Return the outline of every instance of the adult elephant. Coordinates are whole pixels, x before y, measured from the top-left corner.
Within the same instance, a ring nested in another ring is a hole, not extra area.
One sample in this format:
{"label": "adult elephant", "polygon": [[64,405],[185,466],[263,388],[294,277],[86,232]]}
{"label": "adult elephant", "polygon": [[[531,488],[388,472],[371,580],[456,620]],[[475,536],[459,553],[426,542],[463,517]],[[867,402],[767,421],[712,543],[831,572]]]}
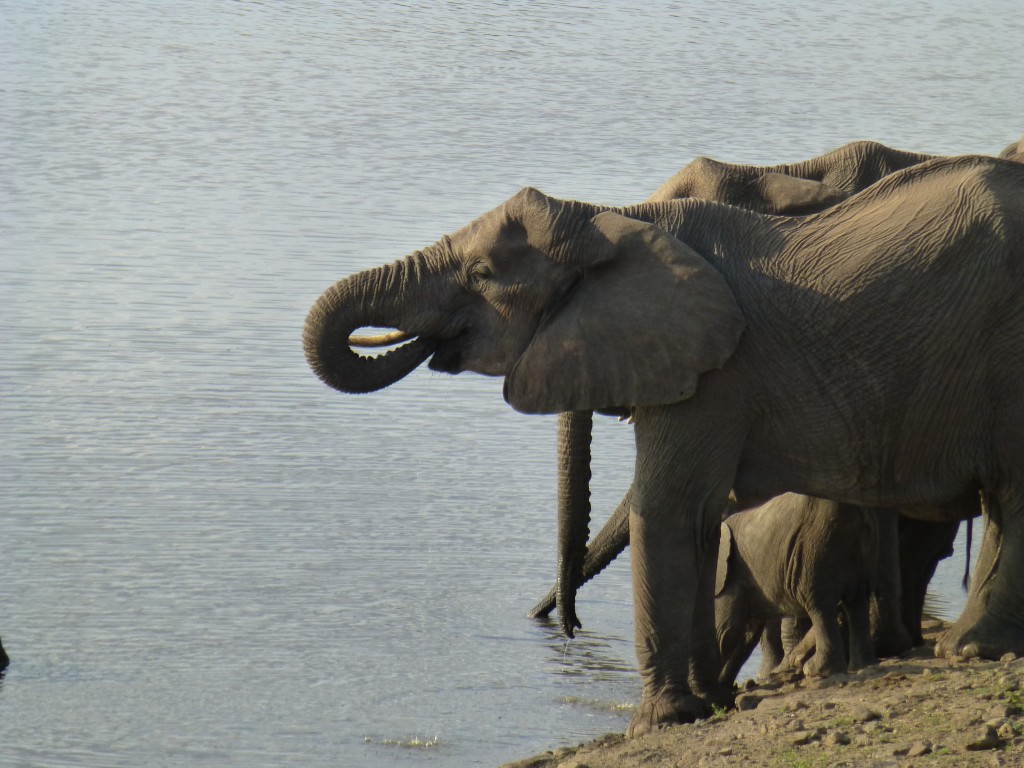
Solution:
{"label": "adult elephant", "polygon": [[937,157],[933,155],[895,149],[873,141],[855,141],[806,161],[768,166],[759,166],[727,163],[706,157],[698,157],[660,186],[646,201],[657,202],[691,197],[737,205],[762,213],[798,215],[816,212],[831,206],[894,172]]}
{"label": "adult elephant", "polygon": [[[938,156],[895,149],[873,141],[856,141],[806,161],[768,166],[729,164],[705,157],[697,158],[666,181],[647,199],[647,203],[687,198],[697,198],[735,205],[761,213],[797,215],[820,212],[892,173]],[[628,544],[628,503],[622,502],[588,547],[589,521],[589,473],[592,414],[588,412],[567,412],[559,417],[559,507],[558,564],[555,588],[530,611],[532,617],[545,617],[558,605],[561,628],[569,638],[582,625],[575,612],[575,595],[579,587],[606,567]],[[899,654],[911,646],[914,633],[902,626],[910,621],[900,614],[901,595],[899,586],[896,523],[890,514],[881,512],[884,545],[880,560],[881,571],[873,611],[873,627],[880,655]],[[957,522],[939,526],[943,532],[956,529]]]}
{"label": "adult elephant", "polygon": [[[804,162],[766,166],[736,165],[702,157],[685,166],[648,198],[648,202],[693,197],[736,205],[758,212],[796,215],[819,211],[867,187],[891,173],[939,156],[895,149],[876,142],[858,140]],[[574,609],[577,588],[604,569],[628,544],[628,502],[624,499],[589,545],[589,468],[592,413],[570,412],[559,417],[559,508],[558,565],[555,587],[529,612],[532,617],[546,617],[558,604],[560,625],[569,638],[581,624]],[[879,656],[896,655],[923,641],[920,620],[928,582],[938,562],[949,554],[961,520],[979,515],[979,506],[971,496],[954,502],[941,523],[910,521],[891,509],[878,511],[881,544],[875,593],[872,599],[872,628]],[[1007,146],[999,157],[1024,161],[1024,138]],[[899,538],[898,528],[912,529],[915,535]],[[899,552],[901,541],[910,541],[907,551]]]}
{"label": "adult elephant", "polygon": [[[688,199],[616,209],[553,199],[529,188],[455,233],[401,261],[353,275],[325,291],[307,316],[303,345],[312,368],[323,381],[345,392],[368,392],[395,382],[429,358],[432,370],[505,376],[505,399],[525,414],[627,408],[633,418],[637,455],[629,517],[636,649],[644,693],[628,730],[634,736],[666,723],[691,720],[731,694],[713,677],[720,664],[713,628],[713,593],[720,522],[731,488],[742,503],[790,491],[869,506],[940,504],[981,487],[991,499],[982,554],[963,615],[941,640],[939,651],[991,656],[1024,651],[1024,596],[1015,588],[1024,578],[1024,390],[1024,302],[1024,166],[994,158],[965,157],[930,161],[891,175],[862,194],[808,218],[766,216],[715,203]],[[348,346],[349,335],[363,326],[393,327],[415,338],[386,355],[364,359]]]}

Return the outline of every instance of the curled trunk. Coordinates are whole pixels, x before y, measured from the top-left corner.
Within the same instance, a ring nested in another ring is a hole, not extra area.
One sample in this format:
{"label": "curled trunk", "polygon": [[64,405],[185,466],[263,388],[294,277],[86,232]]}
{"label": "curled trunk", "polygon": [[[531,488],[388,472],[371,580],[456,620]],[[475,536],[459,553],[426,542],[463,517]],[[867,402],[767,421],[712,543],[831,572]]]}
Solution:
{"label": "curled trunk", "polygon": [[[408,260],[357,274],[340,281],[326,290],[314,304],[307,317],[304,329],[303,340],[307,361],[318,377],[331,387],[347,393],[363,393],[378,390],[400,380],[427,359],[435,351],[436,343],[430,339],[416,338],[387,353],[372,357],[361,356],[351,349],[350,337],[357,329],[370,326],[400,328],[404,319],[413,313],[407,304],[416,293],[422,272],[414,267],[415,255]],[[377,338],[405,339],[408,334]],[[357,336],[352,342],[360,343]]]}

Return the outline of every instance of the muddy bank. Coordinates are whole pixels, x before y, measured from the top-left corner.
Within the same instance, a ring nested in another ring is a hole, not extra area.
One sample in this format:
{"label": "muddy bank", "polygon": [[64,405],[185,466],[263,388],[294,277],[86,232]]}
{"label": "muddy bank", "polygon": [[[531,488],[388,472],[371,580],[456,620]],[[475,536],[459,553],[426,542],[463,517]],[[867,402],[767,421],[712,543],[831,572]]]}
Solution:
{"label": "muddy bank", "polygon": [[891,659],[859,672],[813,682],[796,677],[766,685],[748,684],[737,700],[737,708],[697,723],[669,728],[629,742],[620,734],[610,734],[583,745],[564,748],[508,764],[504,768],[688,768],[695,766],[765,766],[879,768],[883,766],[1024,766],[1024,659],[1009,657],[999,661],[934,658],[932,646],[940,624],[932,621],[926,628],[928,643],[901,658]]}

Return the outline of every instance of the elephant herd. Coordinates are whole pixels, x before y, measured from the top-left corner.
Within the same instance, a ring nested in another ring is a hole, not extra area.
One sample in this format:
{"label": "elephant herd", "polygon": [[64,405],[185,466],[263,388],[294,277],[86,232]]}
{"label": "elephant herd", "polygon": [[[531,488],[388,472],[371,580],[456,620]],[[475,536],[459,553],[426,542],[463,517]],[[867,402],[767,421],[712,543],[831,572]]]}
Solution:
{"label": "elephant herd", "polygon": [[[577,626],[575,591],[630,545],[636,650],[643,691],[628,734],[705,716],[711,706],[731,704],[735,676],[759,639],[766,653],[762,671],[784,664],[821,676],[918,644],[926,585],[962,520],[983,516],[983,542],[963,614],[936,643],[937,655],[1024,655],[1024,317],[1024,138],[993,156],[936,157],[859,141],[803,163],[758,167],[696,159],[637,206],[615,207],[555,199],[529,187],[454,233],[403,260],[344,278],[324,292],[311,309],[303,332],[307,361],[324,383],[344,392],[369,392],[390,385],[427,360],[434,371],[503,376],[505,400],[523,413],[559,413],[558,564],[556,586],[533,612],[545,616],[557,602],[561,625],[570,637]],[[637,445],[633,480],[617,510],[589,544],[590,431],[593,412],[629,418]],[[386,354],[364,358],[353,347],[399,344]],[[398,329],[379,338],[353,335],[368,325]]]}

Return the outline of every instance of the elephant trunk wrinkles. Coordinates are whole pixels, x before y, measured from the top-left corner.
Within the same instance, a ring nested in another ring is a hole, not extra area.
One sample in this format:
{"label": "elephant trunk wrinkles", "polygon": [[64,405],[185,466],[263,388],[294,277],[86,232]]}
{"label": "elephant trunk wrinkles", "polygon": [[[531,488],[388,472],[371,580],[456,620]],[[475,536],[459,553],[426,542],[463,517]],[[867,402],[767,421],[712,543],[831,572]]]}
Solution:
{"label": "elephant trunk wrinkles", "polygon": [[314,304],[307,317],[303,335],[304,350],[310,367],[328,385],[343,392],[362,393],[378,390],[400,380],[427,359],[436,350],[436,341],[424,338],[417,338],[387,353],[374,357],[362,357],[351,349],[349,339],[355,329],[367,326],[400,327],[411,312],[402,306],[409,295],[414,295],[423,274],[419,264],[422,254],[415,254],[408,259],[354,275],[340,281],[326,290]]}
{"label": "elephant trunk wrinkles", "polygon": [[[626,495],[601,529],[588,544],[578,587],[589,581],[607,567],[628,545],[629,531],[629,511],[631,503],[632,488]],[[551,588],[546,596],[535,605],[527,615],[532,618],[545,618],[555,609],[558,599],[557,586]]]}
{"label": "elephant trunk wrinkles", "polygon": [[560,625],[564,633],[571,639],[574,635],[574,630],[582,626],[575,612],[575,593],[583,580],[582,574],[590,521],[590,450],[592,430],[592,411],[576,411],[560,414],[559,421],[558,461],[559,465],[558,511],[558,562],[556,586]]}

